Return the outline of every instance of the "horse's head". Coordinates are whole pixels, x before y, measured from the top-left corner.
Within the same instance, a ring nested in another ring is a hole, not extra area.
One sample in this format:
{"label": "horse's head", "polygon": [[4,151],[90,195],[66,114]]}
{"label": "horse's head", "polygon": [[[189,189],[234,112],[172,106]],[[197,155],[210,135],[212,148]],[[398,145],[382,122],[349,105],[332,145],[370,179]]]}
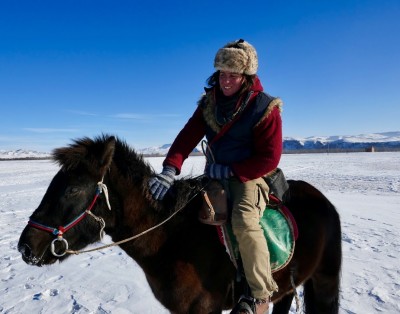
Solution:
{"label": "horse's head", "polygon": [[112,162],[115,146],[115,138],[105,136],[102,140],[94,141],[87,138],[77,141],[72,146],[56,149],[53,154],[54,159],[60,164],[61,168],[52,180],[39,206],[32,214],[28,224],[22,232],[18,245],[18,249],[21,253],[24,261],[29,264],[40,266],[53,263],[66,258],[66,249],[78,250],[100,239],[105,222],[108,226],[113,220],[113,214],[108,208],[107,189],[102,182]]}

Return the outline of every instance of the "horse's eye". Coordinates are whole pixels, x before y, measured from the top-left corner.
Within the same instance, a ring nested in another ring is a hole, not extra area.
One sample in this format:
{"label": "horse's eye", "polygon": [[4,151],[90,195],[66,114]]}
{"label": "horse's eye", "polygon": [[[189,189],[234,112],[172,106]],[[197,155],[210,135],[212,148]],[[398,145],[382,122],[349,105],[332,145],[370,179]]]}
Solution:
{"label": "horse's eye", "polygon": [[72,196],[78,194],[80,191],[81,190],[77,187],[71,187],[67,189],[66,194],[68,196]]}

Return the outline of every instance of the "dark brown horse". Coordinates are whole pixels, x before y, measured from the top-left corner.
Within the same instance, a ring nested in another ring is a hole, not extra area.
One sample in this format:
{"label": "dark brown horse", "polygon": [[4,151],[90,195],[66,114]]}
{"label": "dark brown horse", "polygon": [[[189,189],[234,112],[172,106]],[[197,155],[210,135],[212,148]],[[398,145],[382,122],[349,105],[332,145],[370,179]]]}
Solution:
{"label": "dark brown horse", "polygon": [[[202,198],[196,194],[199,180],[189,178],[176,181],[173,188],[163,202],[154,201],[148,192],[147,181],[154,174],[150,166],[123,141],[104,135],[93,140],[88,138],[77,140],[68,147],[56,149],[53,154],[54,159],[60,164],[61,168],[52,181],[39,206],[32,215],[20,238],[18,247],[24,261],[29,264],[39,266],[51,264],[70,255],[65,253],[67,245],[71,250],[80,250],[99,239],[103,222],[104,230],[116,242],[133,236],[151,228],[175,213],[173,217],[151,231],[133,240],[120,245],[143,269],[149,284],[156,298],[173,313],[217,313],[233,307],[243,288],[236,280],[236,270],[220,241],[215,227],[198,223],[197,214]],[[297,221],[299,233],[293,258],[287,267],[273,274],[280,291],[273,296],[273,313],[288,313],[294,294],[291,282],[291,275],[296,285],[304,285],[304,303],[306,313],[338,313],[341,260],[341,232],[339,216],[334,207],[317,189],[302,181],[289,181],[290,188],[283,200]],[[104,188],[104,183],[108,188],[108,194]]]}

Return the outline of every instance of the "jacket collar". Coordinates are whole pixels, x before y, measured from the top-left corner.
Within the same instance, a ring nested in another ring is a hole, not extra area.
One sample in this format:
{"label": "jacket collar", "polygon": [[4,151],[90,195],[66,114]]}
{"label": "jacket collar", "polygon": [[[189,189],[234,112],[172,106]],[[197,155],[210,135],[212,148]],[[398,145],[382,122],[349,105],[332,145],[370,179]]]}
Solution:
{"label": "jacket collar", "polygon": [[262,92],[263,91],[263,87],[258,77],[259,76],[255,76],[253,84],[250,89],[250,91],[258,92]]}
{"label": "jacket collar", "polygon": [[[221,130],[221,126],[216,122],[215,115],[215,105],[216,107],[215,98],[215,90],[216,86],[211,88],[205,88],[206,95],[203,96],[203,112],[203,116],[207,124],[217,133]],[[249,90],[255,93],[263,92],[263,88],[259,79],[258,76],[255,76],[253,84]],[[199,103],[202,103],[201,99]]]}

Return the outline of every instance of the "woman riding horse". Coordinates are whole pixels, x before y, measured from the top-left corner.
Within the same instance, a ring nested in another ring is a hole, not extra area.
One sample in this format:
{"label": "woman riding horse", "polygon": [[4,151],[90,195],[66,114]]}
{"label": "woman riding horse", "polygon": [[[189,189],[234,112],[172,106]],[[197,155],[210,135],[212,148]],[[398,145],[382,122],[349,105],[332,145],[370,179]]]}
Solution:
{"label": "woman riding horse", "polygon": [[264,196],[268,195],[268,186],[263,177],[277,168],[282,152],[282,123],[280,113],[281,100],[263,92],[263,88],[256,74],[258,67],[257,53],[253,46],[241,39],[227,44],[218,51],[215,57],[214,64],[216,71],[208,80],[209,87],[201,98],[197,109],[174,141],[163,164],[163,171],[150,181],[150,188],[155,199],[162,199],[172,183],[175,175],[179,174],[184,161],[205,135],[209,143],[209,161],[206,166],[205,173],[211,179],[225,180],[233,204],[232,215],[232,228],[238,243],[245,276],[252,294],[244,297],[241,301],[249,301],[252,311],[257,314],[263,314],[268,311],[271,295],[279,289],[272,276],[268,247],[259,222],[267,202]]}

